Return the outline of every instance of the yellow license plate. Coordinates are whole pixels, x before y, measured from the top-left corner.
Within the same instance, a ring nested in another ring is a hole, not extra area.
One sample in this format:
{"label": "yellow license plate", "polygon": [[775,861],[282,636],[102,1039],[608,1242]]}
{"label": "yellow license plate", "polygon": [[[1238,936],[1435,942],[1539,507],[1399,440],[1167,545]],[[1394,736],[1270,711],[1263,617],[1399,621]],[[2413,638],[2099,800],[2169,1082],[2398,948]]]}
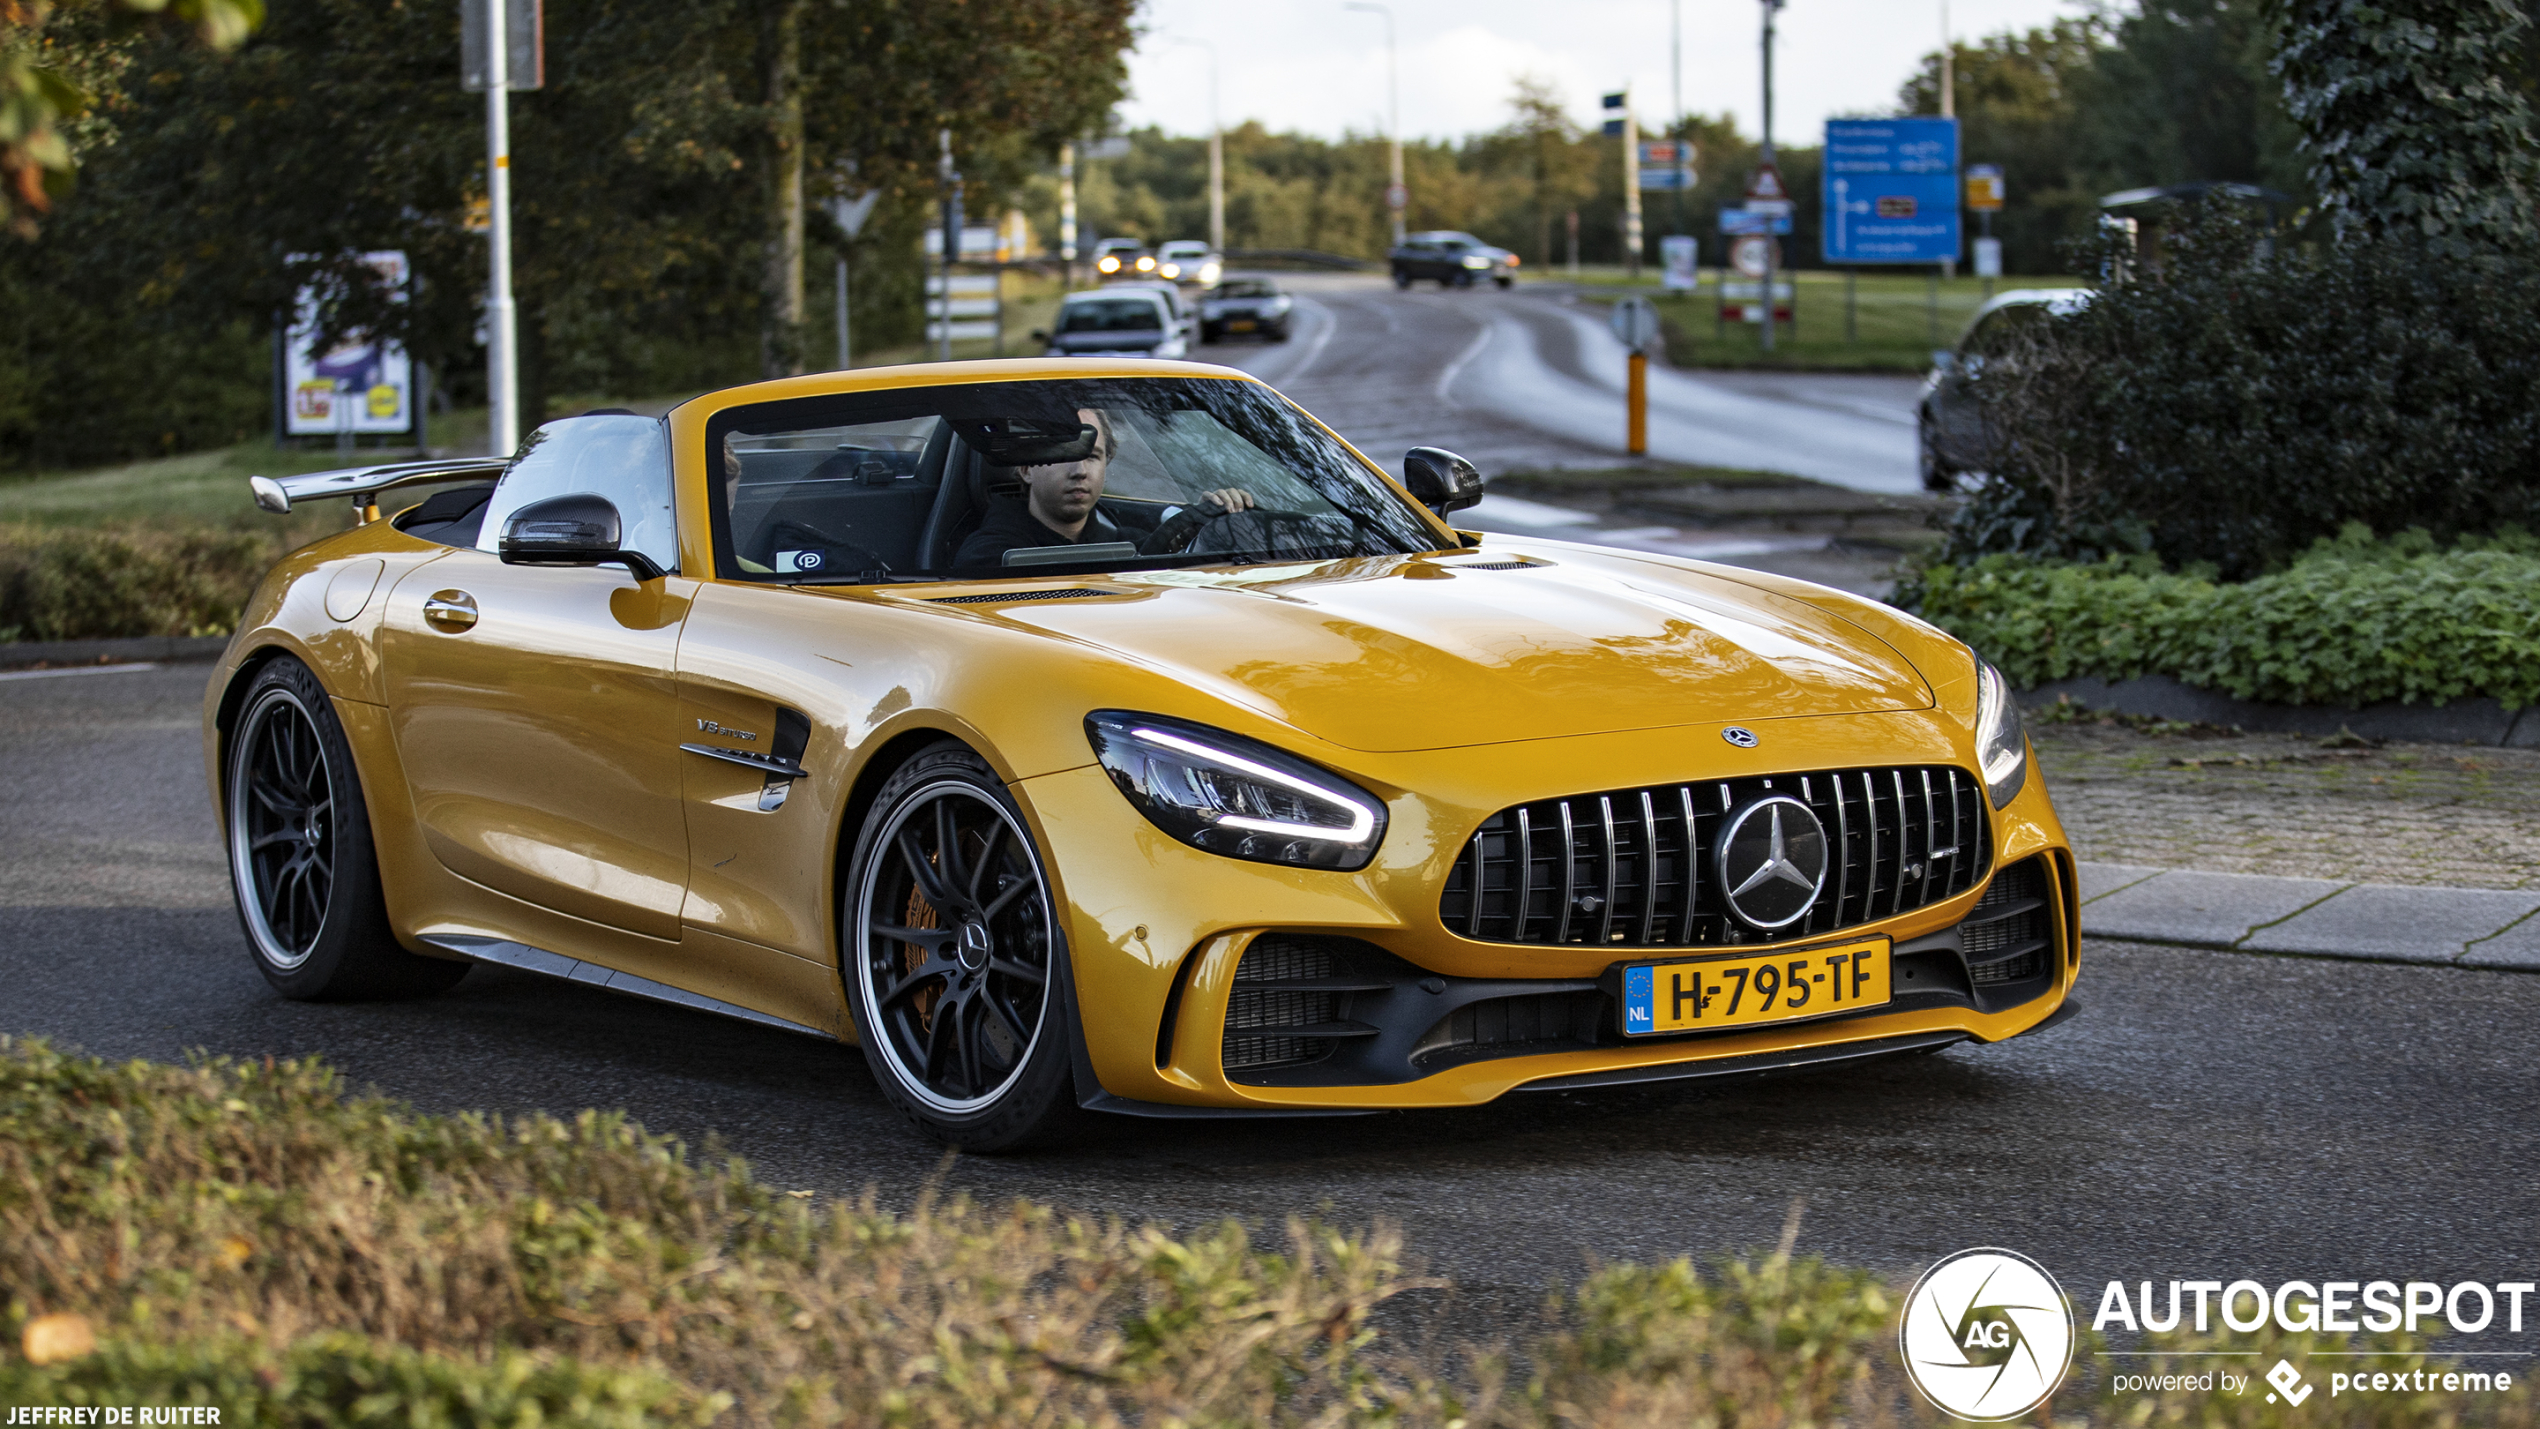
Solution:
{"label": "yellow license plate", "polygon": [[1255,321],[1251,319],[1240,318],[1229,320],[1226,324],[1227,329],[1231,331],[1252,331],[1255,327]]}
{"label": "yellow license plate", "polygon": [[1837,945],[1716,959],[1627,965],[1622,968],[1621,1031],[1630,1036],[1753,1026],[1880,1006],[1892,1000],[1890,940],[1882,937]]}

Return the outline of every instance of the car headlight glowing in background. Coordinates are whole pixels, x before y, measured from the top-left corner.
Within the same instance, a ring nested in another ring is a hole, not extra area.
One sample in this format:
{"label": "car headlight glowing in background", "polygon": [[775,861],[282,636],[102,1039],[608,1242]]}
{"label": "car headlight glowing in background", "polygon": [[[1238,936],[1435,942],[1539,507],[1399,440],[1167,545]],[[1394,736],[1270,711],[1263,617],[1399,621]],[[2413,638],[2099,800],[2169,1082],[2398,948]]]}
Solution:
{"label": "car headlight glowing in background", "polygon": [[1120,259],[1115,255],[1106,255],[1099,259],[1096,265],[1098,271],[1106,274],[1116,272],[1121,268]]}
{"label": "car headlight glowing in background", "polygon": [[1256,741],[1192,722],[1117,710],[1098,710],[1086,717],[1087,734],[1100,763],[1129,802],[1157,827],[1192,846],[1221,855],[1255,861],[1347,871],[1364,867],[1375,854],[1387,828],[1384,807],[1373,796],[1311,763]]}
{"label": "car headlight glowing in background", "polygon": [[1136,261],[1136,269],[1141,272],[1150,272],[1155,271],[1157,264],[1153,256],[1149,255],[1141,255]]}
{"label": "car headlight glowing in background", "polygon": [[1979,769],[1993,807],[2000,810],[2023,788],[2029,767],[2024,722],[2004,676],[1988,663],[1979,662],[1980,680],[1977,726]]}
{"label": "car headlight glowing in background", "polygon": [[1198,273],[1198,280],[1205,285],[1210,285],[1217,282],[1221,273],[1221,266],[1217,262],[1211,261],[1202,265]]}
{"label": "car headlight glowing in background", "polygon": [[1517,255],[1512,253],[1507,256],[1507,265],[1512,269],[1521,265],[1521,258]]}
{"label": "car headlight glowing in background", "polygon": [[1169,279],[1177,279],[1181,273],[1181,267],[1175,263],[1165,263],[1160,270],[1162,276]]}

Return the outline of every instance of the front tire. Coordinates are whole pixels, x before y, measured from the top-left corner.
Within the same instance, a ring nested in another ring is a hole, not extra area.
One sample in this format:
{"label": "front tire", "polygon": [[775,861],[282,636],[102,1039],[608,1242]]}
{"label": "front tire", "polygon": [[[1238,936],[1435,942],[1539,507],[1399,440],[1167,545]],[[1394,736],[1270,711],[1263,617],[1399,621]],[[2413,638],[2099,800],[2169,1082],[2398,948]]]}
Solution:
{"label": "front tire", "polygon": [[388,920],[366,806],[348,740],[320,683],[303,663],[286,655],[267,664],[252,677],[224,756],[224,823],[237,908],[255,965],[277,991],[296,1000],[339,1000],[436,992],[464,978],[470,964],[416,955],[399,946]]}
{"label": "front tire", "polygon": [[883,783],[857,844],[842,895],[840,944],[848,996],[868,1064],[889,1102],[920,1130],[968,1152],[1001,1152],[1045,1144],[1064,1134],[1077,1118],[1071,1063],[1074,1036],[1061,987],[1066,953],[1045,868],[1026,825],[993,769],[968,748],[948,740],[918,754]]}
{"label": "front tire", "polygon": [[1948,465],[1941,451],[1936,424],[1928,410],[1918,413],[1918,460],[1921,482],[1926,491],[1936,493],[1950,492],[1955,486],[1955,474]]}

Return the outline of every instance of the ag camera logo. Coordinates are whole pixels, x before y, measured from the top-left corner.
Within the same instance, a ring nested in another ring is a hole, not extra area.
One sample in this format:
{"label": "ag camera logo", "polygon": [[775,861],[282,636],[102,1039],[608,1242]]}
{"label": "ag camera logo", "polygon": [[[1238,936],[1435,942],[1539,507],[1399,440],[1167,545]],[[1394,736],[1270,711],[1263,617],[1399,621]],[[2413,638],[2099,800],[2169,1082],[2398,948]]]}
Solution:
{"label": "ag camera logo", "polygon": [[2038,1263],[2007,1249],[1975,1248],[1947,1257],[1927,1270],[1908,1294],[1900,1334],[1902,1359],[1913,1386],[1943,1412],[1974,1422],[2000,1422],[2024,1416],[2056,1390],[2069,1368],[2075,1345],[2075,1321],[2058,1283]]}

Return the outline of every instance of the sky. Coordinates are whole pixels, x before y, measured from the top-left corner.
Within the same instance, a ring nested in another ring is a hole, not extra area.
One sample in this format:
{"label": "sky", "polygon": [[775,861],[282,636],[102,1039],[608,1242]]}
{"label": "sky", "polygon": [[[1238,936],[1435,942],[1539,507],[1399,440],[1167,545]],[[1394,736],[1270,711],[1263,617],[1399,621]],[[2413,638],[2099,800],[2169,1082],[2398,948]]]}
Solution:
{"label": "sky", "polygon": [[[1600,119],[1599,95],[1628,84],[1643,123],[1661,122],[1671,110],[1670,6],[1681,6],[1683,106],[1690,111],[1733,114],[1743,132],[1756,133],[1761,115],[1760,0],[1389,0],[1399,51],[1401,125],[1406,138],[1458,138],[1505,124],[1516,78],[1528,74],[1550,82],[1582,125]],[[1325,135],[1386,132],[1386,19],[1344,7],[1344,0],[1147,0],[1140,11],[1144,37],[1130,59],[1130,94],[1120,111],[1129,128],[1157,125],[1171,133],[1203,134],[1209,127],[1213,59],[1219,116],[1228,128],[1255,118],[1273,130]],[[1941,42],[1943,0],[1789,0],[1776,21],[1774,138],[1785,144],[1813,145],[1827,117],[1889,112],[1904,81]],[[1950,32],[1965,40],[2082,13],[2078,0],[1946,0]]]}

